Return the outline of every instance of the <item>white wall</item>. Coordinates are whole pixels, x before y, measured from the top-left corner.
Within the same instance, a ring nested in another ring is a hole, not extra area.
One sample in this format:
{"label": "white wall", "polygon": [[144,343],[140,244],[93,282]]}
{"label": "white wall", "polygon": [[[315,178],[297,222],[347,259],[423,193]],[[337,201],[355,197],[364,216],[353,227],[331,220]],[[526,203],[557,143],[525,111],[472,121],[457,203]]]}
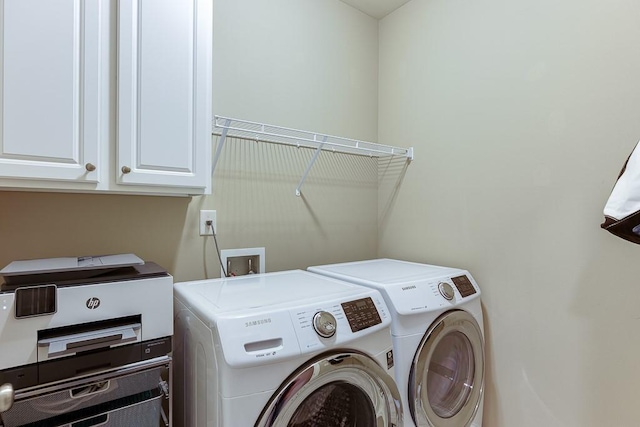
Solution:
{"label": "white wall", "polygon": [[[218,240],[222,249],[265,246],[267,271],[301,268],[314,264],[375,256],[377,249],[377,164],[374,159],[323,153],[302,189],[303,197],[295,197],[294,191],[313,151],[242,141],[229,141],[213,178],[213,196],[188,198],[13,192],[0,192],[0,268],[15,259],[129,252],[159,263],[172,273],[178,281],[220,276],[212,239],[198,236],[197,218],[199,209],[217,209]],[[214,113],[256,121],[367,140],[375,140],[377,135],[377,68],[378,64],[377,21],[336,0],[305,2],[290,0],[214,0]]]}
{"label": "white wall", "polygon": [[482,287],[486,321],[488,359],[484,425],[492,427],[630,427],[640,425],[637,396],[640,379],[640,286],[636,273],[640,249],[599,229],[604,204],[622,164],[640,136],[640,3],[633,1],[524,0],[518,1],[414,0],[380,22],[379,141],[416,146],[416,159],[405,171],[398,165],[386,172],[380,194],[380,255],[468,268]]}

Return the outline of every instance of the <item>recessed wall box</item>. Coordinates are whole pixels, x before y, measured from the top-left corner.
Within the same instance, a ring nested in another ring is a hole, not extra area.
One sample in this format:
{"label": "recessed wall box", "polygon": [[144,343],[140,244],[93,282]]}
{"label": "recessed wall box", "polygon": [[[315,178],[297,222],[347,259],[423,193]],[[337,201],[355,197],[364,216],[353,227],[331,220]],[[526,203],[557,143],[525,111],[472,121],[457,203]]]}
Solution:
{"label": "recessed wall box", "polygon": [[[222,250],[221,253],[222,262],[228,276],[230,277],[251,274],[256,274],[265,273],[265,247],[260,247],[258,248],[249,248]],[[221,268],[221,277],[224,277],[224,272]]]}

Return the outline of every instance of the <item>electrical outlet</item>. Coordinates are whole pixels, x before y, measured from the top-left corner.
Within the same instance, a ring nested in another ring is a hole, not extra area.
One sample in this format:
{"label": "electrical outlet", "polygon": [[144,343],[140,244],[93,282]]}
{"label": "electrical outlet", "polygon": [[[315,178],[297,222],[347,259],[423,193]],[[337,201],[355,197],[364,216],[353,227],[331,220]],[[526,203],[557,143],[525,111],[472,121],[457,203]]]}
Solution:
{"label": "electrical outlet", "polygon": [[212,221],[213,228],[217,233],[216,214],[216,210],[200,210],[199,228],[199,232],[200,236],[213,236],[213,231],[211,226],[207,225],[207,221]]}

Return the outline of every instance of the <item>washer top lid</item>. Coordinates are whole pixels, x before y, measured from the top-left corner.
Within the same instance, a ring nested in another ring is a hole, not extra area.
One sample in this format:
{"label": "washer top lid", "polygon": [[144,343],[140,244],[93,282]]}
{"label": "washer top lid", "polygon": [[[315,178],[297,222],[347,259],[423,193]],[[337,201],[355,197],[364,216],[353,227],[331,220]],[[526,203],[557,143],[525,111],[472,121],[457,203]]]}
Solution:
{"label": "washer top lid", "polygon": [[450,276],[467,273],[463,270],[454,268],[389,259],[375,259],[373,260],[361,261],[328,265],[309,267],[308,270],[314,272],[328,275],[353,282],[372,285],[391,285]]}
{"label": "washer top lid", "polygon": [[292,270],[283,272],[249,275],[230,278],[213,279],[178,283],[174,284],[174,293],[176,297],[188,306],[201,308],[199,311],[210,313],[220,313],[254,309],[262,307],[292,307],[316,301],[323,302],[341,298],[349,298],[367,293],[365,289],[339,280],[321,276],[301,270]]}

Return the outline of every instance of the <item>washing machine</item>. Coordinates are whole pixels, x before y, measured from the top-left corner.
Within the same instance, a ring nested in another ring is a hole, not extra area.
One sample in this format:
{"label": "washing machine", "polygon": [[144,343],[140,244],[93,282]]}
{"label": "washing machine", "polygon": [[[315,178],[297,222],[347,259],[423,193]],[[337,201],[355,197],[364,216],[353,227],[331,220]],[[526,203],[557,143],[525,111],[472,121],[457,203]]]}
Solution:
{"label": "washing machine", "polygon": [[323,426],[368,427],[399,427],[403,425],[401,398],[393,377],[394,354],[390,332],[391,315],[382,296],[378,291],[300,270],[178,283],[174,284],[174,403],[174,421],[177,427],[300,427]]}
{"label": "washing machine", "polygon": [[309,271],[358,284],[381,292],[391,312],[392,322],[391,328],[395,353],[395,376],[406,412],[405,426],[456,427],[482,426],[484,371],[484,346],[483,319],[480,300],[480,289],[469,272],[461,269],[415,263],[389,259],[377,259],[365,261],[310,267]]}

